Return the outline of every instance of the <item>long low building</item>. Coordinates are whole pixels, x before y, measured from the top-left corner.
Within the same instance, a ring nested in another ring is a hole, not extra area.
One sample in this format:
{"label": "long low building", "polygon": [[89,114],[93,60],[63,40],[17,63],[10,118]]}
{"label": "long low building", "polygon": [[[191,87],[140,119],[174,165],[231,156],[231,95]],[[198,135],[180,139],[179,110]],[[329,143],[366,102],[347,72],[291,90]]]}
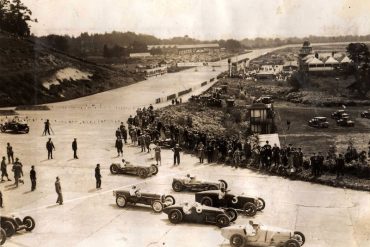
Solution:
{"label": "long low building", "polygon": [[220,49],[219,44],[217,43],[212,43],[208,44],[203,44],[183,45],[172,44],[152,45],[148,45],[147,47],[149,51],[153,49],[161,49],[161,50],[166,52],[167,51],[175,52],[181,54],[193,53],[200,52],[208,52],[219,51]]}

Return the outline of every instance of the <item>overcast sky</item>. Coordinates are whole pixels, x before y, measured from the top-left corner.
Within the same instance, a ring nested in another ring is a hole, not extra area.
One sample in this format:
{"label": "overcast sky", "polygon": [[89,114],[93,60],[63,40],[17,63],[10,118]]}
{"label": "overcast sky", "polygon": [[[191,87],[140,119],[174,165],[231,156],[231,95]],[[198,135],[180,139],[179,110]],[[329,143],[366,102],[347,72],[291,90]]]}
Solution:
{"label": "overcast sky", "polygon": [[78,35],[82,32],[97,33],[116,31],[130,31],[141,33],[152,34],[161,38],[165,38],[188,35],[200,39],[213,39],[269,37],[290,37],[294,36],[301,37],[309,35],[325,35],[370,34],[370,0],[219,0],[22,0],[33,12],[33,17],[38,19],[39,23],[32,25],[32,31],[35,35],[62,34]]}

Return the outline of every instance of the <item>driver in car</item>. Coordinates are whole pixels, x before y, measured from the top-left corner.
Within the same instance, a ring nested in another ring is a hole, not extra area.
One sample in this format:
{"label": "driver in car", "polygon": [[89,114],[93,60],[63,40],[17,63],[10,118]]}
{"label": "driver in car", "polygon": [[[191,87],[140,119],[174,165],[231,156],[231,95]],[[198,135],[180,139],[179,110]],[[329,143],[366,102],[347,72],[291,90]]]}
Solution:
{"label": "driver in car", "polygon": [[186,201],[183,205],[183,212],[188,215],[191,213],[191,205],[187,202]]}
{"label": "driver in car", "polygon": [[226,194],[226,192],[225,188],[222,187],[219,191],[218,196],[219,199],[222,200],[223,200]]}
{"label": "driver in car", "polygon": [[123,167],[125,167],[129,165],[131,163],[124,160],[126,159],[122,159]]}
{"label": "driver in car", "polygon": [[187,174],[186,177],[187,178],[185,178],[187,183],[194,182],[195,180],[195,176],[192,177],[190,174]]}
{"label": "driver in car", "polygon": [[135,186],[132,186],[129,192],[130,194],[130,196],[135,196],[139,197],[141,196],[140,192],[140,188],[138,188],[134,185]]}

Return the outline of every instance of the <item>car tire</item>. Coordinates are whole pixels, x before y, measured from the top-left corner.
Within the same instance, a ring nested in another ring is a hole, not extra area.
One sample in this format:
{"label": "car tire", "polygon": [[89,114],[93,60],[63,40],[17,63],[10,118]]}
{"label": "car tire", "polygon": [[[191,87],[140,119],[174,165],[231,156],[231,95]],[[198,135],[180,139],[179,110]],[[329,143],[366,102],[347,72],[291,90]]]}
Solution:
{"label": "car tire", "polygon": [[206,196],[207,197],[203,197],[201,201],[202,206],[203,205],[212,207],[213,203],[212,199],[211,198]]}
{"label": "car tire", "polygon": [[163,208],[163,204],[159,201],[158,200],[154,200],[151,205],[152,208],[155,213],[160,213],[162,212],[164,207]]}
{"label": "car tire", "polygon": [[6,233],[6,237],[10,238],[10,237],[14,235],[16,230],[15,227],[11,221],[5,221],[1,223],[1,227]]}
{"label": "car tire", "polygon": [[32,231],[35,227],[35,221],[32,217],[28,216],[26,216],[25,218],[24,216],[23,223],[26,227],[26,231]]}
{"label": "car tire", "polygon": [[296,239],[300,245],[301,246],[303,246],[305,242],[305,238],[304,234],[298,231],[295,231],[294,234],[294,239]]}
{"label": "car tire", "polygon": [[181,222],[183,218],[183,216],[180,210],[176,209],[172,210],[168,215],[169,221],[174,224],[177,224]]}
{"label": "car tire", "polygon": [[225,189],[225,191],[228,187],[228,185],[226,181],[224,180],[219,180],[220,183],[224,185],[223,186]]}
{"label": "car tire", "polygon": [[0,246],[4,244],[6,240],[7,236],[6,237],[6,233],[4,229],[0,228]]}
{"label": "car tire", "polygon": [[113,174],[118,174],[119,169],[117,165],[116,164],[112,164],[110,167],[110,172]]}
{"label": "car tire", "polygon": [[183,190],[184,188],[183,184],[179,181],[175,181],[172,183],[172,187],[175,192],[179,192]]}
{"label": "car tire", "polygon": [[284,243],[284,247],[300,247],[300,245],[298,241],[294,239],[290,239]]}
{"label": "car tire", "polygon": [[246,242],[246,240],[242,235],[238,234],[233,234],[230,238],[230,243],[231,247],[241,247],[245,246]]}
{"label": "car tire", "polygon": [[232,208],[227,208],[226,210],[225,208],[225,213],[229,216],[230,220],[230,222],[233,222],[237,219],[238,215],[236,210]]}
{"label": "car tire", "polygon": [[4,125],[1,129],[1,132],[6,132],[6,127]]}
{"label": "car tire", "polygon": [[167,206],[174,205],[176,202],[174,197],[170,195],[165,196],[165,199],[164,199]]}
{"label": "car tire", "polygon": [[257,202],[258,200],[257,205],[257,211],[262,211],[265,207],[265,201],[261,198],[257,198]]}
{"label": "car tire", "polygon": [[243,211],[246,216],[252,217],[256,215],[257,209],[255,205],[252,203],[249,202],[245,203],[243,207]]}
{"label": "car tire", "polygon": [[230,220],[228,216],[226,215],[221,215],[217,216],[216,220],[217,226],[221,228],[226,227],[230,225]]}
{"label": "car tire", "polygon": [[141,178],[145,178],[149,175],[148,174],[145,168],[139,168],[138,172],[138,176]]}
{"label": "car tire", "polygon": [[152,164],[151,166],[154,171],[153,173],[152,171],[152,175],[156,175],[158,172],[158,167],[156,165]]}
{"label": "car tire", "polygon": [[123,208],[127,205],[127,198],[124,196],[117,196],[116,199],[116,203],[118,207]]}

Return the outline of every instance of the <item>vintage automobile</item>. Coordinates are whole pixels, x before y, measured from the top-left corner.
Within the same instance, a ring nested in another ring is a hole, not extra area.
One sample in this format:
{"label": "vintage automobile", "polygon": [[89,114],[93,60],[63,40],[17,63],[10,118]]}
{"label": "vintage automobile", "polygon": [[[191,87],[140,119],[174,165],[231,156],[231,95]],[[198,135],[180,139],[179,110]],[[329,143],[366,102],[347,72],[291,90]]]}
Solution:
{"label": "vintage automobile", "polygon": [[320,128],[328,128],[329,126],[329,124],[326,117],[316,117],[312,118],[312,119],[308,121],[308,125],[311,127]]}
{"label": "vintage automobile", "polygon": [[222,197],[219,196],[222,195],[220,190],[212,190],[208,191],[197,192],[195,195],[195,201],[207,206],[217,207],[222,208],[230,208],[234,209],[238,211],[242,211],[245,215],[251,217],[256,215],[257,211],[262,211],[265,207],[265,202],[262,198],[256,197],[250,197],[242,195],[237,195],[230,193],[226,190]]}
{"label": "vintage automobile", "polygon": [[345,117],[340,118],[342,119],[337,120],[337,124],[338,126],[347,127],[354,127],[355,124],[354,121],[350,120],[351,119],[347,116]]}
{"label": "vintage automobile", "polygon": [[110,170],[112,174],[126,174],[137,175],[142,178],[146,178],[150,176],[155,175],[158,173],[158,169],[157,165],[153,164],[149,166],[144,166],[134,165],[129,163],[122,159],[123,163],[122,165],[118,163],[114,163],[110,166]]}
{"label": "vintage automobile", "polygon": [[172,187],[174,191],[179,192],[184,190],[197,191],[213,190],[217,190],[222,188],[227,189],[227,185],[226,181],[222,180],[215,182],[206,181],[198,180],[196,177],[188,175],[183,177],[174,178],[172,183]]}
{"label": "vintage automobile", "polygon": [[336,120],[341,119],[343,114],[348,114],[344,111],[346,110],[339,110],[335,111],[335,112],[331,114],[331,118]]}
{"label": "vintage automobile", "polygon": [[237,217],[237,213],[233,209],[229,209],[225,210],[213,207],[209,207],[198,203],[184,203],[180,205],[173,205],[163,209],[163,212],[167,214],[170,222],[174,224],[177,224],[184,221],[186,222],[190,222],[204,224],[214,224],[220,227],[224,227],[229,226],[231,222],[235,221]]}
{"label": "vintage automobile", "polygon": [[370,119],[370,110],[367,110],[360,113],[361,118],[366,118]]}
{"label": "vintage automobile", "polygon": [[257,103],[270,104],[274,103],[274,101],[272,97],[273,96],[267,95],[263,95],[265,96],[262,96],[255,100],[253,103]]}
{"label": "vintage automobile", "polygon": [[150,193],[142,193],[139,191],[134,192],[136,193],[132,193],[132,191],[123,190],[119,190],[117,191],[113,191],[113,195],[116,199],[116,203],[118,207],[123,208],[127,206],[127,203],[135,204],[139,204],[150,205],[152,208],[154,212],[159,213],[166,207],[170,206],[175,204],[175,200],[173,196],[169,195],[165,195]]}
{"label": "vintage automobile", "polygon": [[5,122],[5,123],[1,125],[1,132],[22,133],[29,133],[29,127],[27,123],[22,123],[16,120],[13,120],[9,122]]}
{"label": "vintage automobile", "polygon": [[0,227],[0,247],[2,245],[6,242],[6,238],[7,238],[5,230]]}
{"label": "vintage automobile", "polygon": [[6,237],[10,237],[14,235],[17,232],[22,230],[31,231],[35,228],[35,222],[33,218],[29,216],[24,217],[22,221],[19,217],[12,217],[0,216],[0,222],[1,228],[5,231],[6,235]]}
{"label": "vintage automobile", "polygon": [[305,236],[301,232],[258,224],[254,224],[252,220],[246,225],[239,225],[231,226],[221,229],[221,233],[224,238],[229,239],[231,247],[255,246],[262,247],[268,247],[272,246],[279,247],[299,247],[304,245],[305,241]]}

